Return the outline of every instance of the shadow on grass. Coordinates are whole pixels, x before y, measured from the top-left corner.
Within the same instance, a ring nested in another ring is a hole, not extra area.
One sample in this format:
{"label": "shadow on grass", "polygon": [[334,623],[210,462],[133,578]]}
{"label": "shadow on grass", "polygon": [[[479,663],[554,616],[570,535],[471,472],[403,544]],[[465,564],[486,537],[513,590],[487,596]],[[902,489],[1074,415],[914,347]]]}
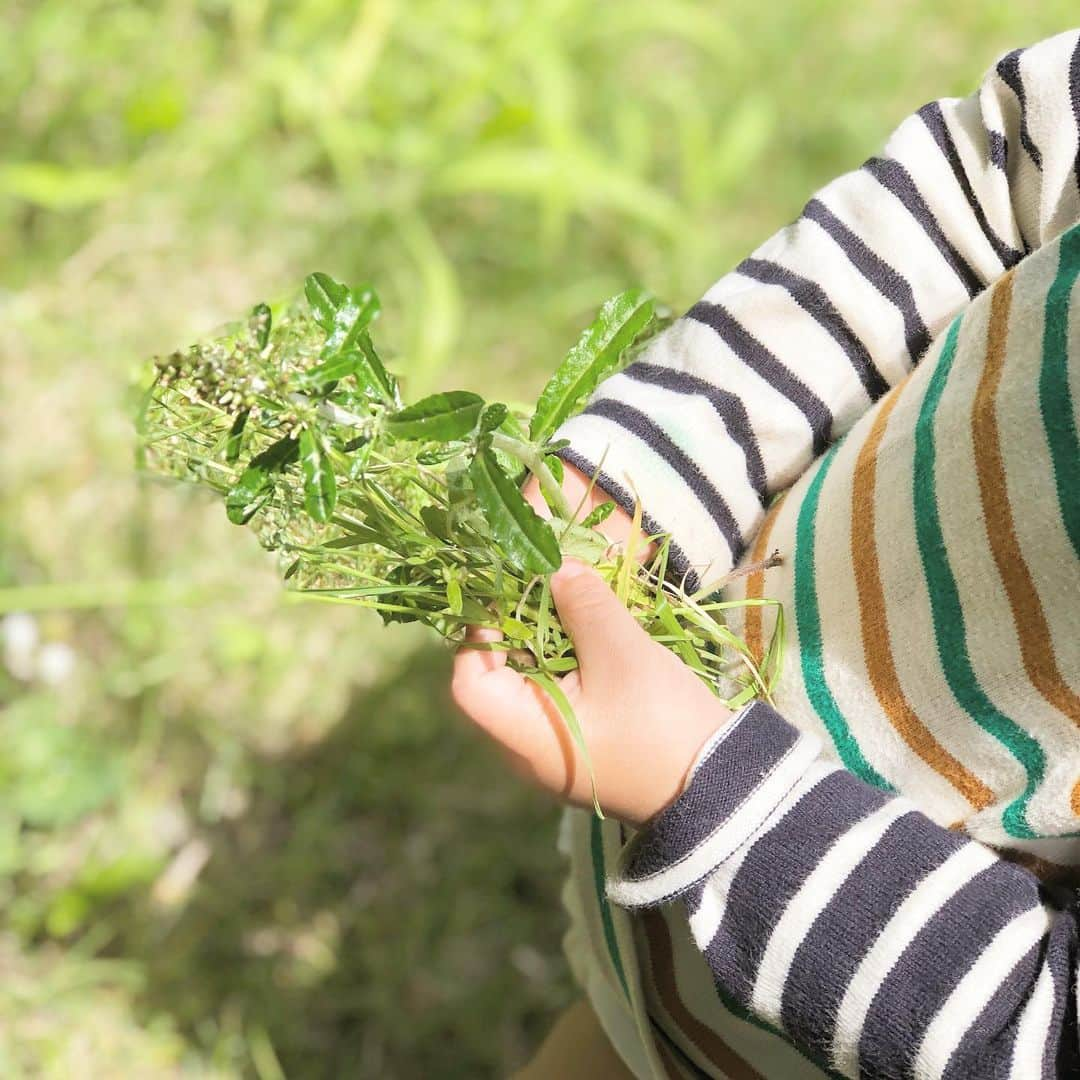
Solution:
{"label": "shadow on grass", "polygon": [[144,901],[132,912],[118,949],[147,967],[147,1013],[167,1012],[199,1043],[220,1045],[221,1031],[204,1028],[206,1016],[223,1016],[243,1039],[265,1030],[288,1077],[498,1077],[522,1062],[572,991],[559,946],[564,923],[558,892],[565,867],[554,847],[557,812],[503,769],[497,755],[454,713],[446,695],[448,660],[445,650],[425,646],[411,655],[395,675],[354,699],[328,738],[303,752],[257,763],[250,806],[242,816],[211,833],[212,856],[187,904],[171,921]]}

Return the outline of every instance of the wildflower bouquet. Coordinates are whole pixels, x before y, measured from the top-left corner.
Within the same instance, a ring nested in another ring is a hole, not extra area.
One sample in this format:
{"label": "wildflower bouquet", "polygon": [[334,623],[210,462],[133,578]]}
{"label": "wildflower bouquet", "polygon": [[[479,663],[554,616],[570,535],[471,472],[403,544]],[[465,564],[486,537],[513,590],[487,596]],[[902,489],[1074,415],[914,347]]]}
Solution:
{"label": "wildflower bouquet", "polygon": [[[691,595],[668,575],[668,540],[656,535],[656,555],[645,565],[631,545],[615,547],[596,529],[615,507],[607,500],[582,519],[564,497],[556,428],[579,408],[601,379],[624,363],[659,324],[651,298],[636,289],[609,299],[546,384],[531,415],[465,390],[449,390],[405,404],[396,377],[384,366],[369,331],[381,308],[373,288],[348,287],[319,272],[306,278],[304,301],[276,311],[260,303],[245,324],[226,336],[158,359],[140,423],[146,460],[155,471],[210,487],[223,497],[229,521],[252,528],[264,547],[277,553],[289,585],[317,597],[374,608],[386,621],[420,621],[452,641],[461,640],[466,624],[499,627],[512,664],[551,693],[588,759],[578,726],[558,687],[557,676],[576,667],[573,643],[560,627],[547,581],[566,555],[595,565],[650,636],[670,647],[731,707],[770,693],[781,664],[782,618],[760,664],[726,624],[716,582]],[[520,493],[527,475],[536,477],[552,518],[542,519]]]}

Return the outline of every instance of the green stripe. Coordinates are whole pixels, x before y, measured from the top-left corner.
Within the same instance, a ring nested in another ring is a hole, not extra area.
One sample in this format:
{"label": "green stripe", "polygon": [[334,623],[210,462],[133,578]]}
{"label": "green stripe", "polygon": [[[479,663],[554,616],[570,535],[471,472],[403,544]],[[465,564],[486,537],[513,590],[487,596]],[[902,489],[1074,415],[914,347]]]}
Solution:
{"label": "green stripe", "polygon": [[[938,507],[936,488],[936,446],[934,428],[936,413],[955,359],[961,323],[960,315],[952,323],[931,376],[916,424],[913,470],[914,514],[917,541],[930,600],[938,657],[947,682],[957,702],[978,725],[998,740],[1023,765],[1028,777],[1023,793],[1007,806],[1002,815],[1002,824],[1010,836],[1028,838],[1039,836],[1026,821],[1027,805],[1045,776],[1045,755],[1039,743],[1013,720],[998,710],[980,685],[971,664],[964,616],[958,586],[949,562]],[[995,527],[988,520],[986,528]]]}
{"label": "green stripe", "polygon": [[794,1050],[806,1061],[822,1072],[831,1080],[846,1080],[845,1074],[839,1073],[825,1060],[809,1049],[793,1042],[791,1037],[780,1028],[766,1021],[741,1004],[718,982],[715,985],[720,1002],[735,1017],[781,1040]]}
{"label": "green stripe", "polygon": [[[591,850],[597,898],[606,942],[610,957],[628,1001],[632,1004],[605,889],[606,874],[601,820],[594,814],[591,819]],[[755,1015],[733,998],[717,982],[716,989],[722,1004],[731,1014],[787,1043],[805,1059],[826,1073],[830,1080],[842,1080],[841,1076],[830,1068],[825,1062],[819,1061],[805,1050],[791,1042],[784,1032]],[[652,1027],[670,1043],[670,1039],[650,1016]],[[687,1056],[679,1049],[680,1055]]]}
{"label": "green stripe", "polygon": [[591,819],[591,830],[590,837],[594,882],[604,935],[611,960],[628,1002],[631,998],[622,962],[609,903],[606,894],[606,876],[603,846],[602,825],[600,818],[594,814]]}
{"label": "green stripe", "polygon": [[1080,465],[1080,446],[1068,377],[1068,325],[1071,293],[1080,269],[1080,226],[1074,226],[1061,237],[1058,275],[1047,294],[1043,343],[1043,355],[1039,386],[1041,412],[1046,431],[1062,517],[1076,556],[1080,559],[1080,485],[1076,482]]}
{"label": "green stripe", "polygon": [[866,760],[834,698],[825,677],[822,659],[822,634],[815,574],[815,524],[822,485],[836,455],[839,446],[834,446],[823,457],[803,500],[797,520],[794,559],[794,601],[803,679],[808,698],[823,722],[845,767],[865,781],[886,791],[896,790]]}

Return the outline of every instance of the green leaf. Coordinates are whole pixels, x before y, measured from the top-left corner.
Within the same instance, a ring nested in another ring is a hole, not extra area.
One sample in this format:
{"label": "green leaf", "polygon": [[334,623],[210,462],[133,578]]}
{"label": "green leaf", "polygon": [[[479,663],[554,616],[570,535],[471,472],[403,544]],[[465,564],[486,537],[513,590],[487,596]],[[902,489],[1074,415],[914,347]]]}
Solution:
{"label": "green leaf", "polygon": [[311,428],[306,428],[300,433],[299,452],[304,483],[305,510],[314,521],[325,522],[332,516],[336,503],[336,484],[333,471],[327,462],[317,435]]}
{"label": "green leaf", "polygon": [[326,548],[335,550],[352,548],[374,543],[384,543],[384,534],[363,523],[356,522],[352,524],[348,533],[325,543]]}
{"label": "green leaf", "polygon": [[330,383],[336,382],[351,375],[357,375],[366,370],[366,359],[356,348],[335,353],[326,360],[312,368],[298,374],[294,382],[299,389],[306,390],[320,389]]}
{"label": "green leaf", "polygon": [[607,301],[592,324],[586,329],[544,388],[530,424],[530,436],[538,441],[546,438],[575,411],[606,374],[615,369],[623,352],[653,318],[653,300],[644,290],[628,290]]}
{"label": "green leaf", "polygon": [[610,541],[600,533],[590,528],[575,524],[566,527],[560,536],[560,546],[565,557],[575,558],[594,565],[600,561],[610,546]]}
{"label": "green leaf", "polygon": [[581,524],[587,528],[593,528],[601,523],[611,516],[616,506],[615,502],[610,500],[599,504],[584,518]]}
{"label": "green leaf", "polygon": [[365,358],[368,371],[367,388],[374,390],[387,404],[400,405],[396,381],[393,375],[388,372],[377,353],[369,334],[365,331],[357,335],[356,344]]}
{"label": "green leaf", "polygon": [[464,443],[458,442],[452,442],[444,446],[426,449],[416,455],[416,460],[420,465],[432,466],[444,463],[461,453],[466,447]]}
{"label": "green leaf", "polygon": [[347,290],[345,300],[335,311],[333,323],[325,348],[327,352],[348,348],[356,344],[359,336],[371,321],[375,320],[381,309],[381,304],[377,295],[370,286],[365,285]]}
{"label": "green leaf", "polygon": [[461,615],[463,611],[463,599],[461,586],[457,579],[451,578],[447,583],[446,590],[448,607],[454,615]]}
{"label": "green leaf", "polygon": [[525,671],[525,676],[545,690],[555,703],[574,741],[578,747],[589,772],[595,813],[599,818],[604,819],[598,800],[595,783],[595,776],[586,741],[572,705],[558,682],[545,672],[535,671]]}
{"label": "green leaf", "polygon": [[242,526],[262,507],[272,488],[272,477],[275,472],[279,472],[296,460],[298,453],[298,441],[286,436],[252,459],[238,481],[229,492],[226,498],[226,510],[229,521]]}
{"label": "green leaf", "polygon": [[545,458],[545,463],[553,475],[557,483],[561,486],[563,482],[565,474],[564,463],[561,459],[554,455],[547,455]]}
{"label": "green leaf", "polygon": [[305,281],[305,295],[317,322],[328,334],[333,331],[337,312],[346,302],[349,291],[347,287],[320,271],[308,276]]}
{"label": "green leaf", "polygon": [[239,458],[241,448],[243,432],[250,412],[246,409],[237,414],[230,429],[226,445],[226,461],[230,464],[234,464]]}
{"label": "green leaf", "polygon": [[476,427],[484,406],[484,400],[474,393],[463,391],[450,391],[431,395],[393,414],[386,419],[385,428],[388,433],[398,438],[439,441],[446,441],[463,438],[471,433]]}
{"label": "green leaf", "polygon": [[433,536],[445,542],[451,542],[451,532],[450,517],[448,511],[436,506],[425,506],[420,508],[419,515]]}
{"label": "green leaf", "polygon": [[264,303],[260,303],[253,308],[249,322],[253,336],[260,350],[265,349],[269,341],[272,324],[272,315],[270,307]]}
{"label": "green leaf", "polygon": [[[314,273],[305,280],[305,293],[316,320],[329,335],[321,353],[323,361],[330,361],[337,353],[358,350],[369,368],[369,387],[390,403],[396,403],[396,386],[377,354],[366,328],[378,315],[381,309],[379,297],[371,286],[365,285],[350,288],[321,273]],[[362,379],[363,366],[359,365],[352,373]]]}
{"label": "green leaf", "polygon": [[480,433],[486,434],[500,427],[508,417],[509,413],[508,407],[501,403],[493,403],[484,408],[479,421]]}
{"label": "green leaf", "polygon": [[500,627],[503,633],[511,640],[527,644],[531,644],[533,637],[533,632],[532,628],[520,620],[506,615],[500,622]]}
{"label": "green leaf", "polygon": [[553,573],[561,564],[561,555],[558,542],[550,526],[533,511],[515,484],[503,472],[490,448],[484,447],[475,456],[469,466],[469,475],[478,501],[494,537],[510,560],[525,571],[542,574]]}
{"label": "green leaf", "polygon": [[485,607],[476,600],[466,595],[463,599],[461,616],[469,623],[475,625],[492,625],[495,617],[492,611]]}

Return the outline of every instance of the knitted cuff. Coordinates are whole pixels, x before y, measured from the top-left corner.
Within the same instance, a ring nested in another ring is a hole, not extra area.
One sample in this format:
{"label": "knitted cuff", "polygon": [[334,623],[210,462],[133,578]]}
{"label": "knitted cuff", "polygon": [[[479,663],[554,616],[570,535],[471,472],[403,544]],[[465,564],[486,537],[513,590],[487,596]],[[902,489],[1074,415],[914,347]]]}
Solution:
{"label": "knitted cuff", "polygon": [[607,896],[614,902],[629,908],[652,906],[671,899],[701,881],[750,839],[818,757],[821,742],[812,733],[800,732],[764,702],[754,702],[744,708],[703,747],[693,767],[685,790],[674,802],[624,847],[607,885]]}

